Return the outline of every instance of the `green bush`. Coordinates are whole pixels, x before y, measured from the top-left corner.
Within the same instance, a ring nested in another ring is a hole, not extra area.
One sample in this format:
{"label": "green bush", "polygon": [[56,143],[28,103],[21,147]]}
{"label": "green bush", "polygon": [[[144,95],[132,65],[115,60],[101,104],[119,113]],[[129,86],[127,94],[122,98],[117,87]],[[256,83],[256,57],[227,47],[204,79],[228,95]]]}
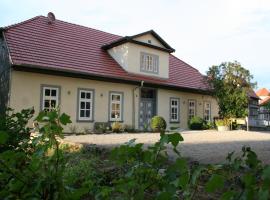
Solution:
{"label": "green bush", "polygon": [[167,125],[165,119],[163,117],[159,116],[154,116],[151,120],[151,127],[154,132],[158,132],[166,130]]}
{"label": "green bush", "polygon": [[219,119],[215,120],[216,127],[217,126],[229,126],[230,124],[230,120],[225,118],[223,119]]}
{"label": "green bush", "polygon": [[97,133],[106,133],[107,130],[108,132],[111,128],[109,123],[107,122],[95,122],[94,125],[94,132]]}
{"label": "green bush", "polygon": [[112,123],[112,131],[115,133],[120,133],[122,130],[122,126],[120,122],[116,122]]}
{"label": "green bush", "polygon": [[125,124],[123,127],[124,132],[133,133],[137,131],[130,125]]}
{"label": "green bush", "polygon": [[188,125],[191,130],[203,130],[205,122],[201,117],[195,116],[193,117],[189,120]]}

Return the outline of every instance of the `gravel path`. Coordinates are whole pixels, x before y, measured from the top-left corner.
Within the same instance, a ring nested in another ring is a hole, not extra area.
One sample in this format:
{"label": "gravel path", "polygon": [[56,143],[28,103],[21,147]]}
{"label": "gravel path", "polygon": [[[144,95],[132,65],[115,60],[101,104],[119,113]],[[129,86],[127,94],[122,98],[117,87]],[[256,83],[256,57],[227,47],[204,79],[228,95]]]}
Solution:
{"label": "gravel path", "polygon": [[[202,163],[219,163],[224,162],[226,157],[228,153],[234,151],[238,154],[240,153],[242,146],[246,145],[251,147],[258,155],[261,160],[266,163],[270,164],[270,132],[257,132],[235,131],[222,132],[212,131],[187,131],[181,133],[184,138],[184,142],[181,143],[179,148],[182,155],[191,159],[198,161]],[[159,140],[159,134],[153,133],[141,133],[137,134],[116,134],[94,135],[81,135],[77,136],[73,135],[64,137],[66,141],[84,144],[94,144],[106,147],[111,147],[119,145],[125,143],[131,139],[136,138],[136,142],[140,143],[151,144]],[[170,150],[169,152],[172,156],[173,153]]]}

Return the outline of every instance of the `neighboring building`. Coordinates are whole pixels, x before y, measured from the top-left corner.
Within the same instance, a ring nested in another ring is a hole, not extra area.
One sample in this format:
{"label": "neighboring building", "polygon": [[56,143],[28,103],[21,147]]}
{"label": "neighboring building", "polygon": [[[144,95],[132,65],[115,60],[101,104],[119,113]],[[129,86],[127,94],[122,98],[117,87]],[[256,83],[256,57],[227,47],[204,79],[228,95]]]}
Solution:
{"label": "neighboring building", "polygon": [[49,13],[48,17],[38,16],[23,22],[3,28],[1,30],[0,42],[1,98],[0,104],[1,110],[6,105],[18,111],[22,109],[34,106],[36,111],[49,110],[59,105],[61,111],[70,115],[74,125],[78,127],[80,131],[87,127],[92,128],[95,122],[108,122],[119,121],[139,129],[143,129],[154,115],[159,115],[164,117],[169,127],[176,126],[183,128],[187,128],[188,119],[195,115],[199,116],[207,120],[211,120],[218,115],[218,108],[216,100],[211,96],[203,75],[196,69],[171,54],[175,50],[161,38],[157,33],[152,30],[134,36],[124,37],[54,19],[53,15]]}
{"label": "neighboring building", "polygon": [[259,101],[259,119],[264,122],[262,123],[266,126],[269,126],[270,124],[270,112],[269,107],[266,106],[270,104],[270,93],[268,89],[264,88],[261,88],[263,89],[259,89],[256,93],[258,97],[259,95],[260,100]]}
{"label": "neighboring building", "polygon": [[259,112],[259,99],[260,99],[252,89],[248,94],[249,100],[249,112],[248,116],[249,118],[249,126],[256,127],[261,126],[260,124],[259,115],[258,110]]}

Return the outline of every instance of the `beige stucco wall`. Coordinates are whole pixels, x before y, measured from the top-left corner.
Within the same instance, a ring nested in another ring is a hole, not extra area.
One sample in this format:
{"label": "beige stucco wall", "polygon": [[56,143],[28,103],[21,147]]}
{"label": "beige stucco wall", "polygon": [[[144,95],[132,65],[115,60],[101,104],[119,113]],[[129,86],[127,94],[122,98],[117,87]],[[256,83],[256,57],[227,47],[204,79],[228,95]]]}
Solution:
{"label": "beige stucco wall", "polygon": [[[94,110],[94,120],[98,122],[107,122],[108,120],[109,92],[111,91],[124,92],[124,111],[123,109],[124,124],[132,125],[132,93],[134,85],[121,84],[82,79],[47,75],[25,72],[13,71],[12,76],[11,86],[11,90],[10,107],[14,108],[16,111],[20,111],[21,109],[28,108],[33,106],[37,112],[40,111],[40,102],[41,84],[60,86],[61,90],[60,104],[61,112],[64,112],[71,116],[72,124],[78,127],[78,131],[83,131],[84,127],[93,127],[93,123],[87,122],[76,122],[77,110],[77,92],[78,88],[95,89]],[[69,127],[65,127],[65,131],[69,131]],[[137,109],[138,103],[135,103]]]}
{"label": "beige stucco wall", "polygon": [[[34,106],[37,114],[40,111],[41,85],[53,85],[61,87],[60,105],[61,111],[66,113],[71,116],[72,125],[77,127],[77,132],[82,131],[86,128],[93,128],[93,122],[76,122],[77,110],[77,94],[78,88],[94,89],[95,93],[94,106],[94,122],[108,122],[109,91],[124,92],[124,102],[123,109],[124,124],[132,125],[133,117],[133,106],[132,101],[134,88],[135,90],[134,94],[135,110],[135,126],[138,127],[138,116],[139,94],[139,88],[133,85],[114,83],[75,78],[55,76],[26,72],[12,71],[11,82],[11,94],[9,106],[17,111]],[[203,113],[203,101],[211,101],[212,117],[217,116],[218,110],[215,100],[211,97],[204,95],[195,94],[162,89],[157,89],[157,114],[163,116],[170,126],[178,126],[182,128],[187,128],[187,113],[188,105],[187,103],[188,99],[195,99],[197,102],[197,115],[202,117]],[[169,124],[169,103],[170,97],[176,97],[180,98],[180,124]],[[66,126],[65,131],[69,132],[70,128]]]}
{"label": "beige stucco wall", "polygon": [[[124,44],[123,44],[108,50],[108,53],[118,62],[121,67],[127,71],[132,73],[141,74],[149,76],[156,76],[162,78],[168,78],[169,74],[168,65],[169,67],[169,53],[155,49],[131,43],[126,43]],[[154,74],[140,71],[140,56],[141,52],[143,52],[156,55],[159,57],[159,72],[158,74]]]}
{"label": "beige stucco wall", "polygon": [[[207,102],[206,101],[211,103],[211,118],[218,116],[218,106],[216,101],[213,97],[206,95],[183,92],[170,90],[159,89],[157,94],[158,98],[157,105],[158,103],[158,111],[157,109],[158,115],[159,115],[163,116],[166,120],[169,127],[179,127],[185,129],[189,128],[188,127],[187,122],[188,124],[188,101],[192,99],[196,101],[196,115],[203,118],[204,102]],[[169,116],[170,115],[169,110],[170,100],[171,96],[173,98],[179,98],[180,100],[180,123],[170,123]]]}
{"label": "beige stucco wall", "polygon": [[164,46],[154,37],[153,36],[153,35],[149,33],[150,34],[146,34],[135,38],[133,39],[141,42],[148,43],[149,45],[148,40],[151,40],[151,43],[150,44],[160,47],[164,48]]}

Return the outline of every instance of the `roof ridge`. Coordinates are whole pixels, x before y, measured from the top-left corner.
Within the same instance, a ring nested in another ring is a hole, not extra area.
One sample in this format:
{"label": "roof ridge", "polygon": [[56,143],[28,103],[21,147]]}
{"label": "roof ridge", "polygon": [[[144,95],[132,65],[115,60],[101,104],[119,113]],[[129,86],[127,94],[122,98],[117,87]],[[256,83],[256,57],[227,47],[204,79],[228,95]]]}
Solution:
{"label": "roof ridge", "polygon": [[176,56],[172,54],[170,54],[170,55],[184,63],[189,67],[195,70],[201,74],[202,75],[204,74],[200,73],[200,71],[186,62]]}
{"label": "roof ridge", "polygon": [[18,26],[29,22],[37,19],[44,16],[40,15],[37,15],[39,16],[36,16],[32,18],[26,20],[16,23],[6,26],[2,27],[1,28],[5,30]]}

